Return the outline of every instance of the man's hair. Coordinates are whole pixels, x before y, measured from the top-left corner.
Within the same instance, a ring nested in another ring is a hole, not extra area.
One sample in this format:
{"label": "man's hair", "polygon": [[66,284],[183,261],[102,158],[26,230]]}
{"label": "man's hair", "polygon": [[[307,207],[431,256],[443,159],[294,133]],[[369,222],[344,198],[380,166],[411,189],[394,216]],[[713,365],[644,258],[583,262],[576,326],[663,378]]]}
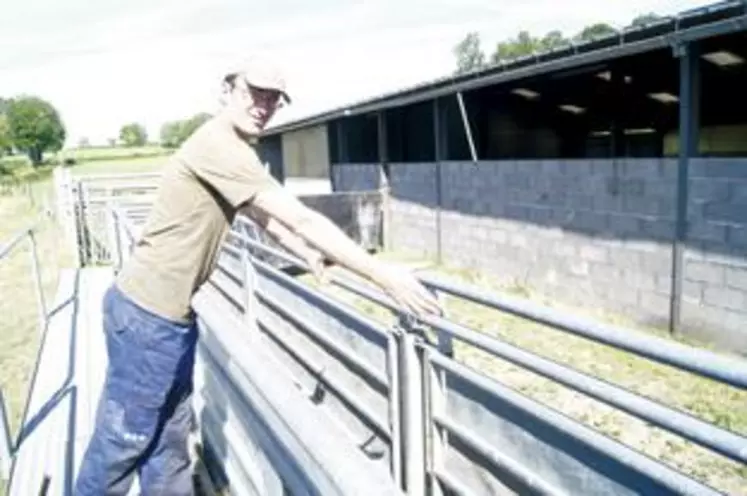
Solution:
{"label": "man's hair", "polygon": [[228,74],[224,77],[223,82],[224,83],[228,85],[231,90],[233,90],[235,86],[238,75],[237,73],[231,73],[233,74]]}

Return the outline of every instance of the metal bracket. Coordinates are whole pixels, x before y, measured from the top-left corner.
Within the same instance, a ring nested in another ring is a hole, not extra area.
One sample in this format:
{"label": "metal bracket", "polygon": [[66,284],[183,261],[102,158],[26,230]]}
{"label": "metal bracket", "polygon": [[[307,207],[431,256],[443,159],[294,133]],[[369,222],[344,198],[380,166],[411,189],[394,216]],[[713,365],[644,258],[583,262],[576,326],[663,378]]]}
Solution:
{"label": "metal bracket", "polygon": [[472,160],[477,165],[478,160],[469,122],[462,94],[461,92],[457,92],[456,95],[459,106],[463,124],[470,149]]}
{"label": "metal bracket", "polygon": [[677,39],[675,39],[670,42],[670,44],[674,58],[681,58],[687,55],[690,43]]}

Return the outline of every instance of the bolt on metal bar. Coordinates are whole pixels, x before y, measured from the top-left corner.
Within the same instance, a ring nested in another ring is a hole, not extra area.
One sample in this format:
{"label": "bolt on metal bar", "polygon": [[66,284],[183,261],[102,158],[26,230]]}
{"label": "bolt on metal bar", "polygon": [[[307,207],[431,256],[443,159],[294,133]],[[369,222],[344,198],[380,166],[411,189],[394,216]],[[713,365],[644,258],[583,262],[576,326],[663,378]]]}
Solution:
{"label": "bolt on metal bar", "polygon": [[[301,349],[290,344],[290,342],[276,334],[268,334],[270,339],[274,341],[280,346],[315,377],[315,379],[337,395],[341,402],[345,403],[350,407],[379,435],[388,441],[390,440],[390,433],[386,422],[381,420],[377,414],[369,407],[357,399],[355,394],[353,394],[349,388],[335,381],[325,373],[325,368],[314,363],[312,359]],[[271,325],[264,316],[258,319],[259,324],[267,329],[271,329]]]}
{"label": "bolt on metal bar", "polygon": [[520,463],[498,451],[488,443],[480,439],[478,434],[474,433],[445,416],[435,415],[433,419],[436,424],[447,431],[465,444],[496,467],[508,473],[527,488],[531,494],[554,496],[563,496],[563,492],[538,476]]}
{"label": "bolt on metal bar", "polygon": [[715,496],[721,493],[689,477],[591,429],[479,373],[466,366],[435,353],[431,358],[432,363],[462,378],[489,395],[499,398],[544,423],[555,427],[568,436],[598,451],[635,471],[643,474],[679,494],[706,495]]}
{"label": "bolt on metal bar", "polygon": [[441,281],[429,276],[423,276],[421,281],[431,287],[465,299],[545,325],[624,350],[638,355],[737,387],[747,390],[747,361],[729,357],[705,350],[695,348],[653,336],[649,336],[635,330],[599,323],[569,315],[528,302],[504,296],[495,296],[451,282]]}

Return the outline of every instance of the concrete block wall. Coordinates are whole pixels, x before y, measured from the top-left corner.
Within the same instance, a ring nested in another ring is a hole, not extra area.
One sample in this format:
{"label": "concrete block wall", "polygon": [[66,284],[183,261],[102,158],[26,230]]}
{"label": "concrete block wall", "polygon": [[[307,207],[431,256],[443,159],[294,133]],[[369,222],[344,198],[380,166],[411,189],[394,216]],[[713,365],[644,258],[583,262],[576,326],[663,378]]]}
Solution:
{"label": "concrete block wall", "polygon": [[[607,160],[508,161],[471,163],[446,162],[439,166],[432,163],[390,164],[392,248],[438,257],[450,265],[482,270],[501,283],[517,285],[567,304],[622,312],[643,324],[665,326],[669,319],[672,276],[672,240],[675,232],[677,165],[676,159],[613,159]],[[747,353],[747,159],[724,160],[700,159],[691,166],[689,235],[685,257],[683,323],[689,333],[710,338]],[[338,170],[346,184],[356,183],[355,170],[341,166]],[[441,192],[436,190],[440,173]]]}
{"label": "concrete block wall", "polygon": [[725,159],[701,158],[691,162],[688,213],[689,228],[687,248],[685,252],[683,299],[683,323],[692,328],[692,332],[706,335],[719,341],[723,340],[720,330],[725,330],[736,337],[730,345],[747,353],[747,159]]}
{"label": "concrete block wall", "polygon": [[343,165],[332,165],[332,176],[336,191],[365,191],[379,188],[380,179],[379,164],[345,164]]}

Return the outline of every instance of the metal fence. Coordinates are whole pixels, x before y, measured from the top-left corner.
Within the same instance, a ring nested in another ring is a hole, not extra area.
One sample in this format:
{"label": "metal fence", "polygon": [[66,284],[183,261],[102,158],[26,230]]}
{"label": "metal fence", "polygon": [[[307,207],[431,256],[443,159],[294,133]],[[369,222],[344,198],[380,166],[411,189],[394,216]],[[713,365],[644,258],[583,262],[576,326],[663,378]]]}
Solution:
{"label": "metal fence", "polygon": [[[44,296],[41,275],[39,257],[36,241],[36,236],[44,219],[41,219],[13,235],[9,241],[0,247],[0,264],[12,253],[26,246],[30,257],[30,277],[34,284],[38,315],[38,325],[40,334],[44,331],[48,318],[48,311]],[[0,389],[0,474],[6,481],[9,476],[14,448],[17,444],[12,441],[8,417],[8,413],[3,393]]]}
{"label": "metal fence", "polygon": [[[467,327],[445,316],[414,320],[400,312],[395,304],[375,288],[346,276],[333,276],[332,284],[392,312],[397,325],[389,326],[369,318],[356,308],[290,275],[287,267],[307,269],[304,262],[259,240],[251,219],[240,216],[223,246],[215,273],[193,299],[201,330],[196,377],[198,418],[205,458],[216,482],[236,494],[391,494],[401,491],[409,495],[555,494],[720,494],[716,490],[662,462],[653,459],[549,407],[454,359],[454,342],[461,342],[577,391],[740,464],[747,464],[747,437],[554,361]],[[529,303],[426,276],[421,280],[437,294],[489,307],[728,385],[740,391],[747,390],[747,362],[628,329],[596,323]],[[120,239],[127,229],[110,228]],[[111,208],[111,223],[119,218]]]}
{"label": "metal fence", "polygon": [[[517,392],[452,358],[453,341],[458,340],[578,391],[737,462],[747,463],[747,438],[607,382],[542,357],[449,320],[433,316],[416,325],[404,318],[400,325],[383,333],[390,348],[386,367],[371,361],[374,369],[390,370],[390,376],[398,378],[399,402],[390,396],[389,408],[391,424],[401,426],[400,434],[388,436],[400,443],[391,449],[400,456],[392,466],[395,477],[401,475],[408,494],[493,494],[509,490],[524,493],[557,494],[715,494],[719,492]],[[747,389],[747,361],[705,351],[637,332],[572,317],[523,301],[499,296],[433,278],[423,278],[423,282],[435,291],[507,312],[742,389]],[[351,336],[372,325],[355,312],[262,263],[256,264],[263,279],[258,288],[259,298],[276,312],[295,323],[325,321],[318,313],[348,313],[343,333],[327,337],[327,342],[351,343]],[[397,313],[396,305],[374,289],[345,278],[333,279],[335,284]],[[247,246],[304,267],[303,262],[245,238]],[[347,392],[349,405],[366,400],[360,390],[337,388],[338,394]],[[317,326],[307,325],[306,332],[331,334],[335,326],[328,323]],[[275,323],[265,328],[268,335],[277,333],[281,326]],[[328,388],[329,378],[319,377],[321,387]],[[297,347],[296,360],[305,350],[305,346]],[[308,370],[328,369],[306,365]],[[287,294],[278,295],[281,284]]]}
{"label": "metal fence", "polygon": [[107,174],[88,175],[73,177],[67,169],[59,168],[55,170],[55,186],[57,197],[58,216],[69,246],[76,257],[78,266],[103,265],[111,264],[118,248],[113,244],[117,239],[112,234],[112,226],[109,222],[108,212],[114,209],[121,213],[120,219],[126,218],[135,235],[145,220],[148,212],[152,206],[161,176],[157,173]]}

